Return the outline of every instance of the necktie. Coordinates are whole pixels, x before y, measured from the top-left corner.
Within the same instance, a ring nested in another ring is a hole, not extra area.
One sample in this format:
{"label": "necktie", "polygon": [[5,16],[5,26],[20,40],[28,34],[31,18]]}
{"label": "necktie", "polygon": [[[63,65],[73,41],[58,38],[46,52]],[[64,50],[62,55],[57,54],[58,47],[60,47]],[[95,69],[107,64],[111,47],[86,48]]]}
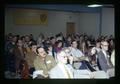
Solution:
{"label": "necktie", "polygon": [[65,66],[64,64],[64,67],[68,77],[68,79],[71,79],[70,73],[69,72]]}

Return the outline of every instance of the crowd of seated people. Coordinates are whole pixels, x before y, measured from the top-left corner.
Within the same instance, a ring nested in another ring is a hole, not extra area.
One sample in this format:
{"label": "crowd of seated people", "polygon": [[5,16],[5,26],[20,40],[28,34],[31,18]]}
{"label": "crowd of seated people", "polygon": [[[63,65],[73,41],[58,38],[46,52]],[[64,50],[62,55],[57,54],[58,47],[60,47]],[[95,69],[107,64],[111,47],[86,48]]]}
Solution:
{"label": "crowd of seated people", "polygon": [[115,76],[115,47],[114,38],[111,34],[108,38],[108,36],[99,36],[99,37],[95,39],[93,35],[88,36],[87,34],[81,34],[77,33],[73,34],[69,34],[68,36],[65,36],[61,33],[51,37],[48,37],[41,33],[36,40],[35,38],[34,40],[34,36],[31,34],[23,36],[18,35],[14,35],[10,32],[9,34],[5,36],[5,78],[12,79],[57,79],[61,78],[66,79],[81,79],[85,78],[90,79],[105,78],[107,79],[116,77]]}

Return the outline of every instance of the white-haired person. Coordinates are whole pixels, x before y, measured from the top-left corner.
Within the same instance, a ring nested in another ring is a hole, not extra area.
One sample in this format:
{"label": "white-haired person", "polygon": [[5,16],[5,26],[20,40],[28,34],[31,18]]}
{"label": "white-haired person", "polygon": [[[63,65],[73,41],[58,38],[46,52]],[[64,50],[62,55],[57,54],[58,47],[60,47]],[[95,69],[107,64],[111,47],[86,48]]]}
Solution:
{"label": "white-haired person", "polygon": [[[57,59],[58,61],[56,66],[49,71],[49,78],[52,79],[85,79],[100,78],[108,78],[107,74],[103,71],[98,71],[92,72],[86,69],[87,70],[76,70],[71,66],[73,65],[71,65],[73,61],[73,57],[71,56],[69,55],[71,54],[66,53],[66,50],[63,50],[58,53],[57,54]],[[68,64],[68,60],[69,60],[70,64]]]}

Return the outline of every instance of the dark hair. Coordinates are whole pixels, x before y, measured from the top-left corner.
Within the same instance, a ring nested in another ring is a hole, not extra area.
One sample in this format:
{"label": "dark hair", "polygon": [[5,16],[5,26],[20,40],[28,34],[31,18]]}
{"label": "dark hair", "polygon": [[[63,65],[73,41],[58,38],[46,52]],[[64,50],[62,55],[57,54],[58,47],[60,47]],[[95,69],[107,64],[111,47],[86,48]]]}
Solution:
{"label": "dark hair", "polygon": [[44,50],[44,47],[40,46],[36,48],[36,53],[39,54],[38,50],[39,48],[43,48]]}
{"label": "dark hair", "polygon": [[19,39],[18,38],[16,42],[17,44],[20,39],[22,42],[22,39],[20,37]]}
{"label": "dark hair", "polygon": [[58,40],[56,43],[57,47],[59,43],[62,43],[62,48],[63,46],[63,41],[62,40]]}
{"label": "dark hair", "polygon": [[45,52],[46,50],[47,54],[49,49],[47,48],[52,47],[52,44],[51,43],[47,43],[46,46]]}
{"label": "dark hair", "polygon": [[50,37],[50,40],[54,39],[54,37]]}
{"label": "dark hair", "polygon": [[33,42],[28,46],[31,47],[34,45],[38,46],[37,45],[37,43]]}
{"label": "dark hair", "polygon": [[56,38],[61,36],[60,32],[59,34],[58,34],[55,36]]}
{"label": "dark hair", "polygon": [[74,42],[78,42],[76,40],[72,40],[71,43],[72,44]]}

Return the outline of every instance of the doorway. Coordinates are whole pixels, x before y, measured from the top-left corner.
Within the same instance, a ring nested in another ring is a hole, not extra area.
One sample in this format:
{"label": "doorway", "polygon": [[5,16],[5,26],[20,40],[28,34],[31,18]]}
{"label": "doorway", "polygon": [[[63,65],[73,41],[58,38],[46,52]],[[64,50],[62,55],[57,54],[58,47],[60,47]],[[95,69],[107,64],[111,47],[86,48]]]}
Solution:
{"label": "doorway", "polygon": [[76,32],[75,25],[75,23],[73,22],[67,22],[66,25],[67,29],[66,27],[66,36],[69,36],[67,35],[72,34]]}

